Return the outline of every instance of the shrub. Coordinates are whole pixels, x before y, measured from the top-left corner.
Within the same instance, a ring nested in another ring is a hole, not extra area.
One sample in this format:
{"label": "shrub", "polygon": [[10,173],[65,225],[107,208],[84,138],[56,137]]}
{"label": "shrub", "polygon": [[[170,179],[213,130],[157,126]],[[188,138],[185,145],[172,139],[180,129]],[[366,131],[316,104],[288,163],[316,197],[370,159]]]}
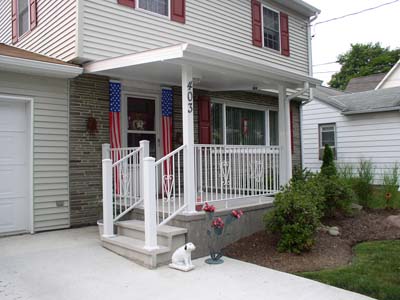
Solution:
{"label": "shrub", "polygon": [[373,189],[372,185],[374,178],[373,166],[371,161],[367,160],[360,160],[358,171],[358,178],[356,178],[353,187],[357,197],[360,204],[364,206],[370,207],[373,199]]}
{"label": "shrub", "polygon": [[276,195],[275,202],[275,209],[264,216],[264,220],[267,230],[278,234],[280,238],[278,244],[278,251],[287,252],[299,253],[310,250],[314,243],[314,237],[317,229],[320,224],[320,219],[322,215],[323,191],[321,187],[318,183],[317,176],[311,176],[305,182],[301,182],[292,181],[290,185],[285,186],[282,191]]}
{"label": "shrub", "polygon": [[334,160],[334,154],[332,150],[329,145],[325,145],[323,156],[323,162],[321,168],[321,174],[328,177],[337,175],[337,171]]}
{"label": "shrub", "polygon": [[354,200],[355,196],[353,191],[351,187],[347,181],[343,179],[338,176],[327,177],[321,174],[319,179],[320,183],[323,187],[324,193],[324,216],[332,216],[337,211],[347,214],[351,212],[351,205]]}
{"label": "shrub", "polygon": [[302,169],[300,168],[295,168],[292,178],[292,182],[303,182],[303,183],[314,176],[314,173],[308,169],[306,168]]}

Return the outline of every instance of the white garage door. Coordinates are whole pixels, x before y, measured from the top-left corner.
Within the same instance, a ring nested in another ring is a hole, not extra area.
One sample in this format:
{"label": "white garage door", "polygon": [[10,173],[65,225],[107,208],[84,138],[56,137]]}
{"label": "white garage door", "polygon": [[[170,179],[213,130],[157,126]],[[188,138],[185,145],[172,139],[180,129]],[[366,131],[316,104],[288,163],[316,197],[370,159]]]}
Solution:
{"label": "white garage door", "polygon": [[9,102],[0,100],[0,234],[27,231],[29,228],[29,218],[30,204],[28,198],[29,185],[28,144],[26,104],[22,102]]}

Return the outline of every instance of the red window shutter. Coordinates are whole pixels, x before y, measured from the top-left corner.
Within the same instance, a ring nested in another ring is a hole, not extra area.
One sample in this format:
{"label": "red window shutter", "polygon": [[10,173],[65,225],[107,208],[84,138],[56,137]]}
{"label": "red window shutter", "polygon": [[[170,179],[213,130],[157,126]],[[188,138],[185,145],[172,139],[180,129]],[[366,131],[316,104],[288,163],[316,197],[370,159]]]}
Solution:
{"label": "red window shutter", "polygon": [[290,130],[291,146],[291,151],[293,155],[294,151],[294,128],[293,124],[294,126],[293,119],[293,111],[291,106],[290,108]]}
{"label": "red window shutter", "polygon": [[118,4],[130,7],[134,9],[135,7],[135,0],[118,0]]}
{"label": "red window shutter", "polygon": [[33,30],[37,25],[37,0],[30,0],[30,30]]}
{"label": "red window shutter", "polygon": [[261,4],[260,2],[256,0],[252,0],[251,2],[252,10],[252,33],[253,45],[258,47],[262,47],[262,19]]}
{"label": "red window shutter", "polygon": [[171,20],[174,21],[185,24],[185,0],[171,0]]}
{"label": "red window shutter", "polygon": [[18,24],[17,11],[18,11],[17,4],[18,6],[17,1],[19,0],[12,0],[12,43],[14,44],[18,42]]}
{"label": "red window shutter", "polygon": [[290,56],[289,34],[289,28],[288,15],[284,13],[281,12],[280,15],[280,21],[281,41],[281,54],[285,56]]}
{"label": "red window shutter", "polygon": [[200,96],[198,97],[199,109],[199,143],[202,144],[211,144],[211,104],[210,97],[208,96]]}

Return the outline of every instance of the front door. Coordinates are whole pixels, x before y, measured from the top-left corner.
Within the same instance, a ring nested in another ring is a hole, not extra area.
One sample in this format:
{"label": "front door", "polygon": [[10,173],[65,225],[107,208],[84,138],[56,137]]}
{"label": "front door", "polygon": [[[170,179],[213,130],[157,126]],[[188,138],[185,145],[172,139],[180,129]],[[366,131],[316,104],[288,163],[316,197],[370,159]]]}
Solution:
{"label": "front door", "polygon": [[141,140],[148,140],[150,143],[150,157],[158,158],[160,153],[159,148],[160,142],[158,132],[158,109],[157,100],[155,99],[140,97],[126,96],[126,124],[125,128],[127,128],[126,135],[126,143],[127,147],[138,147]]}

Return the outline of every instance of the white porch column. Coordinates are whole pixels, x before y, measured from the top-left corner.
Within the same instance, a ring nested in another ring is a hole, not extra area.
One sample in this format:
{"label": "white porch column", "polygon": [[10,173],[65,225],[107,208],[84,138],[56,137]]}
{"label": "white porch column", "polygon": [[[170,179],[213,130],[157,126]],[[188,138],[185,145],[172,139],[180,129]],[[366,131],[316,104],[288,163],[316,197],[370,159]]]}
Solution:
{"label": "white porch column", "polygon": [[193,119],[194,109],[193,77],[192,71],[192,67],[187,65],[182,65],[182,110],[183,142],[186,146],[184,153],[184,202],[188,205],[186,211],[189,212],[195,212],[195,199],[196,195],[194,174],[195,170],[194,151],[194,123]]}
{"label": "white porch column", "polygon": [[279,120],[279,143],[281,151],[280,164],[280,184],[284,185],[288,183],[292,176],[292,155],[291,151],[290,120],[290,103],[288,100],[286,95],[287,89],[285,86],[279,86],[279,114],[278,112]]}

